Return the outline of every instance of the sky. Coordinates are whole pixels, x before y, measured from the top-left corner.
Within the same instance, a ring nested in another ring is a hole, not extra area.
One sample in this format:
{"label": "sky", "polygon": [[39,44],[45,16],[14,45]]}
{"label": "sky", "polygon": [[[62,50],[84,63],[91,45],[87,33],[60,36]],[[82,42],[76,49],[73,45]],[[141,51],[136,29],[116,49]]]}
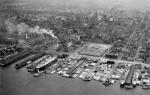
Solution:
{"label": "sky", "polygon": [[51,5],[56,6],[62,6],[60,5],[67,6],[67,5],[74,6],[88,6],[86,7],[91,6],[102,6],[111,7],[117,5],[119,5],[123,7],[128,9],[132,8],[139,9],[150,9],[150,0],[0,0],[1,1],[10,1],[12,3],[16,2],[20,2],[29,5],[29,4],[35,6],[53,6]]}

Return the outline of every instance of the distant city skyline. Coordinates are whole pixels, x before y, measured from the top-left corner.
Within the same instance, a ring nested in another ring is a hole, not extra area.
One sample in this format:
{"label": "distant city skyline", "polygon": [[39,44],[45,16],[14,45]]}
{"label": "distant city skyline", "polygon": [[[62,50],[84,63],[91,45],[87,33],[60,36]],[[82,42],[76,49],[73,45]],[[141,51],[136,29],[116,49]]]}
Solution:
{"label": "distant city skyline", "polygon": [[45,7],[52,6],[77,6],[75,7],[80,6],[87,7],[91,6],[89,7],[99,6],[112,7],[118,5],[119,5],[124,8],[127,9],[145,9],[149,10],[150,8],[150,0],[0,0],[1,1],[3,1],[7,2],[7,1],[11,3],[23,3],[27,5],[33,5],[33,7],[36,6],[47,6]]}

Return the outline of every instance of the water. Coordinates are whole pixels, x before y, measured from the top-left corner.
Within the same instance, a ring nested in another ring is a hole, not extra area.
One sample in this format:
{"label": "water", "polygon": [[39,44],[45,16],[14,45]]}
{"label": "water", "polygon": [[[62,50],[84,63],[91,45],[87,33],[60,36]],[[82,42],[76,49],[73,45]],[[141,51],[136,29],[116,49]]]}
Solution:
{"label": "water", "polygon": [[150,95],[150,90],[144,90],[140,88],[138,88],[131,90],[120,89],[119,85],[116,84],[112,86],[108,87],[106,87],[99,82],[92,80],[94,81],[86,82],[81,80],[77,78],[73,79],[62,77],[56,74],[52,75],[46,74],[48,75],[43,75],[40,77],[34,77],[28,72],[27,72],[26,68],[23,68],[19,70],[17,70],[14,68],[14,64],[6,68],[2,68],[1,73],[1,77],[0,75],[1,81],[1,86],[2,94],[0,94],[1,95]]}

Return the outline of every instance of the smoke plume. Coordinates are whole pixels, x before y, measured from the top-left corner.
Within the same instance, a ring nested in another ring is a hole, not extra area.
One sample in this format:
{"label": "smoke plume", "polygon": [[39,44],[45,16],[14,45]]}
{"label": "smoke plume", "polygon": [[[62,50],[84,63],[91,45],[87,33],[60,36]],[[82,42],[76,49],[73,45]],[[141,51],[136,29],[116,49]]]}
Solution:
{"label": "smoke plume", "polygon": [[9,34],[13,34],[14,32],[18,32],[19,36],[20,35],[23,33],[27,33],[25,32],[31,33],[42,34],[46,34],[52,36],[54,38],[58,38],[53,34],[53,30],[41,29],[40,26],[37,25],[34,27],[33,28],[28,26],[27,24],[23,23],[18,24],[16,25],[10,21],[8,20],[6,20],[5,23],[7,31]]}
{"label": "smoke plume", "polygon": [[21,34],[27,32],[29,28],[28,29],[29,26],[24,23],[19,23],[21,24],[16,25],[17,32],[18,32],[20,36]]}
{"label": "smoke plume", "polygon": [[6,20],[5,23],[7,31],[9,34],[13,34],[16,30],[16,26],[8,20]]}

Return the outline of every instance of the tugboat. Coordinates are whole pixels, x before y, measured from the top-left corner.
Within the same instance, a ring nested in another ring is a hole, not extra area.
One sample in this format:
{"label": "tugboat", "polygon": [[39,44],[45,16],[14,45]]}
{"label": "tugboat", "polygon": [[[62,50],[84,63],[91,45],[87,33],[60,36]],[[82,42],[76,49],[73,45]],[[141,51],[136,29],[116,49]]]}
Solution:
{"label": "tugboat", "polygon": [[91,78],[94,77],[90,74],[89,74],[85,75],[86,76],[82,79],[85,81],[89,81],[93,79]]}
{"label": "tugboat", "polygon": [[83,80],[85,81],[89,81],[93,78],[90,76],[85,77]]}
{"label": "tugboat", "polygon": [[120,87],[123,88],[125,83],[125,80],[121,80],[120,83]]}
{"label": "tugboat", "polygon": [[102,83],[106,86],[110,86],[110,84],[111,84],[109,79],[108,78]]}
{"label": "tugboat", "polygon": [[133,77],[132,82],[133,88],[135,88],[137,84],[137,81],[135,77]]}
{"label": "tugboat", "polygon": [[36,73],[32,75],[35,77],[41,76],[44,72],[45,71],[39,71]]}

